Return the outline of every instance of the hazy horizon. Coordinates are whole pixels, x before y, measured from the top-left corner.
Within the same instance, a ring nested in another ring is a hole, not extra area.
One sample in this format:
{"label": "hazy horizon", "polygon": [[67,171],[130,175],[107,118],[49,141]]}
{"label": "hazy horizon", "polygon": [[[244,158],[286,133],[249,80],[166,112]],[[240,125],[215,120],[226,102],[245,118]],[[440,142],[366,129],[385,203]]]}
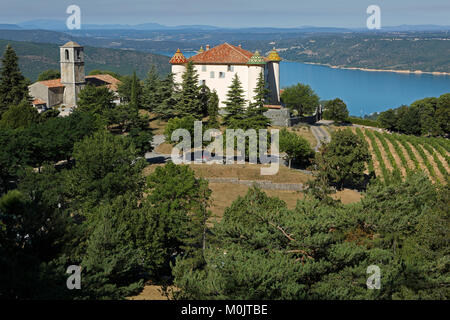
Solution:
{"label": "hazy horizon", "polygon": [[374,4],[380,6],[382,26],[417,25],[449,25],[450,2],[442,0],[429,0],[425,3],[421,0],[398,0],[394,2],[390,0],[349,0],[338,3],[333,0],[320,0],[315,2],[295,0],[280,0],[276,2],[267,0],[231,0],[227,1],[197,0],[186,1],[176,0],[132,0],[127,2],[116,0],[88,0],[68,1],[42,0],[34,2],[27,0],[17,0],[13,2],[5,0],[0,0],[0,23],[15,24],[33,20],[65,20],[68,16],[65,9],[70,5],[75,4],[81,8],[82,24],[122,24],[133,25],[145,23],[156,23],[168,26],[191,25],[208,25],[227,28],[265,27],[286,28],[292,28],[304,26],[322,27],[365,28],[368,15],[366,11],[367,7]]}

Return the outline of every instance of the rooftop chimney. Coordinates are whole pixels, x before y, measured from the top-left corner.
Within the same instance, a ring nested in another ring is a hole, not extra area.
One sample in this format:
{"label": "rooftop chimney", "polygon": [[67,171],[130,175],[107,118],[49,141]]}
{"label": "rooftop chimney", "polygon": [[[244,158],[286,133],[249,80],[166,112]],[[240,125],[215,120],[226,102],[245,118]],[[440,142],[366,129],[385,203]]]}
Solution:
{"label": "rooftop chimney", "polygon": [[241,44],[239,44],[238,47],[241,48],[242,48]]}
{"label": "rooftop chimney", "polygon": [[206,46],[206,50],[209,50],[210,49],[210,45],[208,43]]}

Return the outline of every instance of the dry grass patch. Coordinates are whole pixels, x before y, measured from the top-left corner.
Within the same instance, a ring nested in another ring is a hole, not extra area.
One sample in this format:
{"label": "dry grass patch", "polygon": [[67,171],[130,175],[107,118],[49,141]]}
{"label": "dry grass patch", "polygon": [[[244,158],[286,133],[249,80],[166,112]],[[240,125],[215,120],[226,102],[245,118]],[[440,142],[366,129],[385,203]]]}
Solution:
{"label": "dry grass patch", "polygon": [[155,148],[155,152],[162,154],[171,154],[173,148],[172,144],[170,144],[166,142],[163,143],[159,145]]}
{"label": "dry grass patch", "polygon": [[172,299],[171,289],[172,291],[176,287],[170,286],[168,287],[169,297],[168,297],[163,293],[162,288],[161,286],[157,285],[153,285],[147,284],[149,285],[145,285],[143,291],[139,294],[135,296],[129,297],[126,299],[131,300],[167,300]]}
{"label": "dry grass patch", "polygon": [[197,176],[207,178],[237,178],[241,180],[267,180],[276,183],[305,183],[312,178],[312,176],[296,170],[290,169],[284,166],[280,165],[278,173],[274,175],[261,175],[260,169],[263,167],[268,167],[267,165],[255,164],[247,164],[232,164],[228,165],[214,164],[190,164],[189,166],[195,171]]}
{"label": "dry grass patch", "polygon": [[317,145],[317,141],[313,134],[312,134],[310,126],[306,126],[290,127],[273,126],[268,129],[277,129],[281,130],[284,128],[291,132],[295,133],[303,138],[308,141],[311,147],[312,148],[313,148]]}
{"label": "dry grass patch", "polygon": [[[245,196],[250,187],[246,185],[227,183],[220,183],[210,182],[209,187],[212,191],[211,201],[212,200],[211,210],[212,212],[212,219],[217,221],[221,219],[226,208],[230,207],[233,202],[240,196]],[[303,194],[297,191],[275,190],[270,190],[260,189],[263,191],[270,197],[277,197],[286,202],[288,209],[294,209],[298,199],[303,199]]]}

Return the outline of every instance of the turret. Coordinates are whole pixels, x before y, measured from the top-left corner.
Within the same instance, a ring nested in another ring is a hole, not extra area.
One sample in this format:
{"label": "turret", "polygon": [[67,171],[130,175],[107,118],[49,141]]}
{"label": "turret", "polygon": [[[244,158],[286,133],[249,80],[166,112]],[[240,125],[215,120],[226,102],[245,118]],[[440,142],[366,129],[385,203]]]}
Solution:
{"label": "turret", "polygon": [[260,77],[261,73],[264,75],[264,68],[266,64],[266,62],[264,58],[260,55],[259,51],[255,51],[254,55],[248,60],[247,64],[249,68],[248,85],[248,99],[250,103],[254,102],[254,97],[255,93],[254,91],[257,85],[258,79]]}
{"label": "turret", "polygon": [[182,76],[186,69],[186,66],[185,66],[188,61],[183,54],[179,48],[169,62],[172,66],[172,72],[174,76],[174,82],[178,84],[182,83]]}
{"label": "turret", "polygon": [[267,57],[268,63],[267,61],[268,71],[268,79],[270,94],[270,104],[280,104],[280,75],[279,62],[282,60],[274,47]]}

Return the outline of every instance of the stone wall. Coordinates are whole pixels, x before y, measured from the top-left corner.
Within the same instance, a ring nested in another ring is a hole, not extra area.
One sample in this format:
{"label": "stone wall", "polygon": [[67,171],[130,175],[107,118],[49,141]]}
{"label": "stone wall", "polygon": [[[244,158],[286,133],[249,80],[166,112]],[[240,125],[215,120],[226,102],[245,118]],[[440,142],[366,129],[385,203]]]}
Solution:
{"label": "stone wall", "polygon": [[268,180],[241,180],[237,178],[206,178],[209,182],[239,184],[250,186],[257,185],[259,188],[273,190],[299,191],[305,190],[303,184],[299,183],[274,183]]}
{"label": "stone wall", "polygon": [[290,113],[288,109],[287,108],[284,108],[280,109],[269,109],[265,114],[271,121],[272,125],[277,126],[283,126],[285,127],[290,126]]}

